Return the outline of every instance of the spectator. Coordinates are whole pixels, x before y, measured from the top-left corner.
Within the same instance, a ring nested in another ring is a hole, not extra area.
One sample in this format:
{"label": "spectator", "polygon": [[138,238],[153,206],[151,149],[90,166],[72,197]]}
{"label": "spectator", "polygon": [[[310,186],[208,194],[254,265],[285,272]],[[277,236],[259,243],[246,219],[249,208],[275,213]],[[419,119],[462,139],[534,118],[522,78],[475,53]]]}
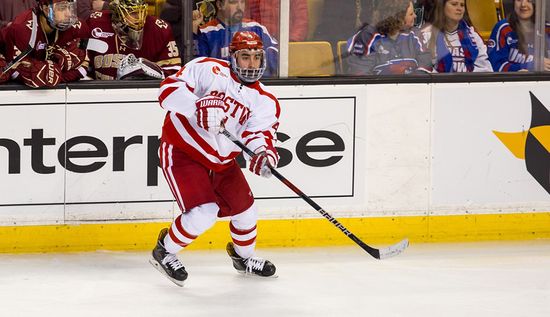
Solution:
{"label": "spectator", "polygon": [[[250,18],[264,25],[275,38],[279,39],[280,2],[280,0],[248,0],[248,5],[250,9]],[[290,14],[289,37],[289,41],[305,41],[308,33],[308,8],[306,0],[290,0]]]}
{"label": "spectator", "polygon": [[408,0],[378,0],[376,7],[376,15],[381,15],[375,19],[375,26],[367,25],[351,38],[348,42],[348,51],[350,55],[347,60],[350,68],[349,73],[354,75],[387,74],[407,74],[417,72],[432,72],[431,54],[423,48],[421,41],[412,30],[416,17],[414,10],[413,2]]}
{"label": "spectator", "polygon": [[[488,44],[489,49],[488,52],[489,58],[495,71],[505,72],[518,71],[532,71],[534,68],[534,50],[535,28],[535,3],[528,0],[515,0],[513,9],[508,18],[498,22],[493,29]],[[545,58],[543,64],[546,71],[550,71],[550,59]]]}
{"label": "spectator", "polygon": [[[181,15],[182,11],[182,0],[167,0],[164,5],[161,12],[160,17],[171,25],[173,34],[179,49],[183,49],[184,45],[182,30],[182,19]],[[194,0],[193,21],[193,33],[198,35],[198,28],[214,18],[216,14],[216,9],[215,0]]]}
{"label": "spectator", "polygon": [[79,18],[83,20],[87,20],[90,17],[91,13],[98,11],[108,10],[109,6],[109,0],[78,0],[77,3],[77,14]]}
{"label": "spectator", "polygon": [[436,72],[492,72],[493,70],[487,55],[487,49],[482,39],[475,30],[469,18],[465,0],[437,0],[436,5],[433,24],[427,27],[422,30],[422,36],[424,43],[431,51]]}
{"label": "spectator", "polygon": [[105,42],[107,47],[106,51],[100,52],[88,49],[88,54],[91,62],[89,75],[93,78],[104,80],[139,78],[145,79],[150,78],[159,79],[177,72],[181,63],[180,55],[169,24],[163,20],[147,15],[147,4],[142,0],[110,0],[110,11],[93,12],[88,21],[89,28],[92,30],[91,37]]}
{"label": "spectator", "polygon": [[257,34],[261,37],[266,53],[267,68],[264,74],[267,77],[276,75],[278,64],[278,54],[277,41],[271,37],[266,27],[254,21],[243,18],[246,7],[245,0],[216,0],[217,12],[217,16],[199,29],[199,33],[195,37],[197,42],[196,46],[198,56],[206,56],[218,58],[226,60],[230,60],[229,44],[234,34],[238,31],[251,31]]}
{"label": "spectator", "polygon": [[80,48],[80,38],[87,38],[89,31],[86,24],[78,20],[76,13],[76,3],[72,0],[37,0],[38,5],[33,9],[29,9],[18,15],[10,25],[2,30],[6,49],[6,59],[9,63],[22,52],[27,50],[34,29],[36,36],[34,47],[22,61],[16,65],[12,77],[33,88],[42,87],[53,87],[62,82],[76,81],[85,76],[87,64],[85,60],[86,54],[85,50]]}
{"label": "spectator", "polygon": [[18,15],[24,11],[30,9],[36,5],[36,0],[2,0],[0,3],[0,29],[6,26]]}

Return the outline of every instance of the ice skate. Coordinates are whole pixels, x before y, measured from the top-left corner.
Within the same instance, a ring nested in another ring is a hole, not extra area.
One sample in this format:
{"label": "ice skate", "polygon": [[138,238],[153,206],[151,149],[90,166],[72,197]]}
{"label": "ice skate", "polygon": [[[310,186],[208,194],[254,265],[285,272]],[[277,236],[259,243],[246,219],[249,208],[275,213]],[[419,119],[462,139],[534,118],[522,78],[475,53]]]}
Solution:
{"label": "ice skate", "polygon": [[168,232],[168,228],[164,228],[160,231],[156,247],[152,250],[152,257],[149,261],[155,268],[178,286],[183,287],[184,282],[187,278],[188,274],[185,269],[183,265],[179,260],[175,254],[172,254],[166,251],[163,241]]}
{"label": "ice skate", "polygon": [[227,252],[232,259],[234,268],[241,274],[258,276],[263,277],[278,277],[275,275],[276,267],[270,261],[256,257],[246,258],[248,259],[243,258],[236,253],[233,243],[229,242],[226,247]]}

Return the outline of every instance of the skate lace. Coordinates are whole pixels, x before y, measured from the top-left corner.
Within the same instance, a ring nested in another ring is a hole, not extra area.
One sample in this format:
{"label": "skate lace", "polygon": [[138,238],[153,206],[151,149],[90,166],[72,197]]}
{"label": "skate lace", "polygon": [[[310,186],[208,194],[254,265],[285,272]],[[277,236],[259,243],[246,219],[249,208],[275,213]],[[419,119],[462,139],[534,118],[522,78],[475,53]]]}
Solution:
{"label": "skate lace", "polygon": [[163,259],[162,263],[166,265],[169,265],[173,270],[177,270],[184,267],[184,266],[174,254],[169,254]]}
{"label": "skate lace", "polygon": [[247,266],[246,267],[246,272],[252,273],[254,270],[257,271],[262,271],[264,267],[266,260],[264,259],[252,257],[253,258],[248,258],[246,261]]}

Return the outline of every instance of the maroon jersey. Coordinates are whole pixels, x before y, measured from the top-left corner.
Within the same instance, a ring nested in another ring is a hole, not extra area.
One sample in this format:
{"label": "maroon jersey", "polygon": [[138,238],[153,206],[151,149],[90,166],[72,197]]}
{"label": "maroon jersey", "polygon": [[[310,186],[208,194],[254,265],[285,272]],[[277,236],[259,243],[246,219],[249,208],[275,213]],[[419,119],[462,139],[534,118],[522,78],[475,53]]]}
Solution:
{"label": "maroon jersey", "polygon": [[114,80],[117,76],[117,70],[122,59],[127,55],[131,53],[137,57],[141,57],[156,63],[163,69],[165,76],[168,76],[178,71],[181,63],[180,55],[169,24],[165,21],[152,16],[147,16],[143,32],[143,42],[140,50],[135,50],[124,45],[116,34],[111,22],[111,14],[109,11],[93,12],[87,22],[91,31],[90,37],[103,41],[109,46],[105,53],[100,53],[93,51],[88,51],[88,56],[90,60],[90,72],[89,74],[92,78],[104,80]]}
{"label": "maroon jersey", "polygon": [[[55,30],[48,36],[38,22],[38,29],[36,33],[36,40],[34,44],[34,48],[25,59],[26,62],[38,65],[47,60],[51,60],[52,54],[56,47],[66,48],[70,47],[74,50],[74,43],[80,39],[84,39],[88,37],[90,31],[85,23],[79,20],[76,24],[64,31]],[[32,32],[33,24],[33,9],[28,9],[17,16],[9,26],[2,29],[2,33],[5,43],[5,57],[8,62],[12,60],[28,47]],[[77,80],[83,77],[85,73],[84,68],[80,69],[75,68],[68,70],[64,70],[60,65],[52,65],[60,74],[61,80],[65,82],[70,81]],[[40,16],[37,14],[39,22]]]}

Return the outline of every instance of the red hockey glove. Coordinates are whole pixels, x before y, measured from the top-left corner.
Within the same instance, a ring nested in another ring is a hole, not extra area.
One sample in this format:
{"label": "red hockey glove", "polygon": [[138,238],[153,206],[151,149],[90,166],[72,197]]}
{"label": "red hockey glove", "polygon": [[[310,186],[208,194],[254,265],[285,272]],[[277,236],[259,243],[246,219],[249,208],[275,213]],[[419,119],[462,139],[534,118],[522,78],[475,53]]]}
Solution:
{"label": "red hockey glove", "polygon": [[62,47],[58,45],[54,45],[51,55],[51,60],[58,64],[62,71],[67,71],[71,70],[76,69],[83,63],[86,57],[86,50],[79,48],[79,40],[75,40]]}
{"label": "red hockey glove", "polygon": [[276,167],[279,161],[279,157],[275,148],[271,146],[266,147],[262,146],[255,151],[256,154],[251,158],[249,165],[249,170],[254,173],[260,176],[267,178],[271,177],[272,173],[271,172],[270,167]]}
{"label": "red hockey glove", "polygon": [[42,87],[55,87],[60,82],[61,76],[61,72],[58,66],[54,62],[49,60],[41,61],[33,59],[27,57],[23,59],[17,67],[16,70],[19,74],[19,78],[28,86],[35,88]]}
{"label": "red hockey glove", "polygon": [[218,97],[214,96],[206,96],[197,100],[196,103],[197,111],[196,109],[197,125],[200,127],[212,133],[217,134],[221,132],[227,119],[225,111],[229,109],[224,100]]}

